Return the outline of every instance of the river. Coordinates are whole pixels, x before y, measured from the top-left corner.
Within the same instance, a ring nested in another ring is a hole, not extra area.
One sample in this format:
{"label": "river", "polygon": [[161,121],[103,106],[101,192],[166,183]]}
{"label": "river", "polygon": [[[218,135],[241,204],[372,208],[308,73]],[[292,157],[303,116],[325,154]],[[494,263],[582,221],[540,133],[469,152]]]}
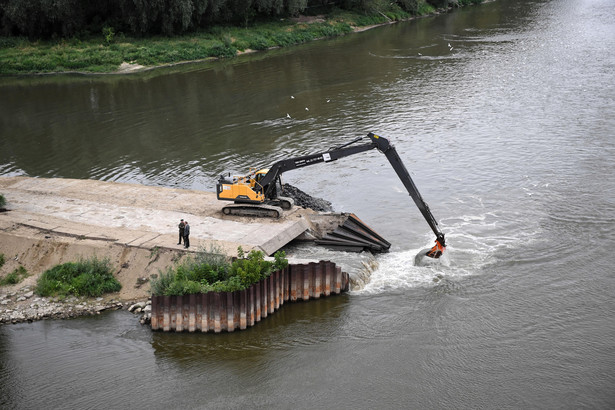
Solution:
{"label": "river", "polygon": [[279,159],[316,152],[373,132],[391,139],[447,237],[447,252],[437,265],[413,266],[414,255],[435,238],[382,154],[372,152],[287,173],[284,180],[311,194],[328,199],[338,211],[353,211],[393,244],[390,253],[377,256],[378,267],[365,285],[339,297],[288,305],[248,331],[219,334],[154,334],[127,312],[112,312],[95,317],[0,326],[0,408],[149,408],[531,408],[615,408],[615,254],[615,53],[615,11],[611,0],[501,0],[437,16],[385,26],[341,38],[244,56],[233,60],[186,65],[129,75],[95,76],[71,75],[0,79],[0,175],[96,179],[213,191],[218,174],[227,171],[243,173],[251,166],[264,167]]}

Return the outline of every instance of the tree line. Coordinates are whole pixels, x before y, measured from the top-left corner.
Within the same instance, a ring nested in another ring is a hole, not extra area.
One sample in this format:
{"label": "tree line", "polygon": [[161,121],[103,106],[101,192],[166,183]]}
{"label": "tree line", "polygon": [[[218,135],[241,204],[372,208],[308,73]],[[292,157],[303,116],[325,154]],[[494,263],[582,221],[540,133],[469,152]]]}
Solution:
{"label": "tree line", "polygon": [[105,29],[136,36],[167,35],[176,35],[223,24],[245,25],[254,20],[288,17],[316,10],[324,12],[333,8],[348,10],[370,12],[382,12],[393,6],[415,15],[421,5],[430,5],[437,8],[481,2],[482,0],[286,0],[98,0],[94,1],[74,0],[0,0],[0,36],[26,36],[32,39],[67,38],[90,34],[100,34]]}

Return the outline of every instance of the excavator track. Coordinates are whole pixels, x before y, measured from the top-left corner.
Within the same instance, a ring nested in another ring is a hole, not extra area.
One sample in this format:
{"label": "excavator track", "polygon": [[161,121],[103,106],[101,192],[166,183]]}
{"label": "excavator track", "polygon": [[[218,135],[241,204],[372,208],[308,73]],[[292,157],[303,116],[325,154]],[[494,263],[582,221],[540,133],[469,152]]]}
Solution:
{"label": "excavator track", "polygon": [[225,215],[246,216],[260,217],[279,218],[282,214],[283,210],[275,206],[265,205],[239,204],[232,204],[223,207],[222,211]]}

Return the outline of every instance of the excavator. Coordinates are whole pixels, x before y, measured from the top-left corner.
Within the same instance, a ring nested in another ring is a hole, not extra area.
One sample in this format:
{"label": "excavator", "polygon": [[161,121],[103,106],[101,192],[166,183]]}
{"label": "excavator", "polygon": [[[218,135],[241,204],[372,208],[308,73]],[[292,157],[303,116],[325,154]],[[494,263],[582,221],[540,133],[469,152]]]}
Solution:
{"label": "excavator", "polygon": [[385,155],[430,227],[436,235],[435,245],[426,252],[425,256],[437,259],[442,255],[445,249],[445,236],[440,230],[437,223],[428,206],[421,196],[410,175],[393,145],[386,138],[370,133],[367,136],[369,143],[356,144],[366,137],[359,137],[345,144],[332,148],[325,152],[282,160],[275,163],[268,169],[259,170],[252,168],[248,175],[232,177],[221,175],[216,186],[218,200],[232,201],[235,203],[222,208],[222,212],[227,215],[261,216],[278,218],[284,210],[290,210],[294,204],[292,199],[279,195],[282,193],[281,174],[288,171],[324,162],[330,162],[341,158],[375,149]]}

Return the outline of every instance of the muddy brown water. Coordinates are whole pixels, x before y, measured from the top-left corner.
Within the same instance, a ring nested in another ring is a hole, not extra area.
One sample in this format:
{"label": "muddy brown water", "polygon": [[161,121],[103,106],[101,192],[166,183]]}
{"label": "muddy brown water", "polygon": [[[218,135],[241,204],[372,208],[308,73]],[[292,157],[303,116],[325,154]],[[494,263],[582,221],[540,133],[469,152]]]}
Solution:
{"label": "muddy brown water", "polygon": [[[346,37],[252,55],[229,61],[189,65],[134,75],[7,78],[0,80],[0,175],[85,178],[212,190],[221,171],[245,172],[249,166],[266,166],[277,160],[322,150],[372,131],[392,140],[448,238],[447,256],[437,265],[413,266],[414,255],[434,238],[383,156],[374,152],[286,174],[285,181],[309,193],[329,200],[337,211],[353,211],[394,244],[390,253],[376,257],[379,265],[363,288],[338,297],[287,306],[248,331],[222,335],[153,333],[127,312],[115,312],[92,318],[0,326],[0,407],[9,408],[591,408],[607,409],[615,407],[615,306],[614,245],[615,207],[615,53],[615,11],[610,0],[501,0],[433,17],[382,27]],[[288,249],[309,254],[313,249]]]}

